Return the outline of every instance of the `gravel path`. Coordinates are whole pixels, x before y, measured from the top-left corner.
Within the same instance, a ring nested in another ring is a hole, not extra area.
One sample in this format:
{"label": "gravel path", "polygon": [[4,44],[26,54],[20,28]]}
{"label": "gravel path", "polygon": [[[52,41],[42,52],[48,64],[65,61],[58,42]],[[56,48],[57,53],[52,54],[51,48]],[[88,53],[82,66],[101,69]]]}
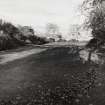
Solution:
{"label": "gravel path", "polygon": [[47,49],[41,48],[43,49],[39,48],[32,48],[34,49],[26,50],[27,51],[14,52],[7,54],[1,54],[0,57],[0,64],[4,64],[10,62],[10,61],[14,61],[14,60],[23,58],[33,54],[36,54],[46,50]]}

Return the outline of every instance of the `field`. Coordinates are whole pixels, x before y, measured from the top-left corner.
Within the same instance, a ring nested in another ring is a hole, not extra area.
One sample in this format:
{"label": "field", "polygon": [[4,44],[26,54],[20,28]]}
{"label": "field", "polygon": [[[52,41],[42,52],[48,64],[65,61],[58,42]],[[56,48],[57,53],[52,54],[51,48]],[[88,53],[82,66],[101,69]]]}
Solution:
{"label": "field", "polygon": [[[55,47],[55,43],[53,47],[52,46],[51,48],[52,44],[50,45],[45,45],[42,47],[36,47],[34,46],[30,49],[27,48],[16,52],[14,51],[7,52],[2,52],[0,56],[2,55],[1,62],[7,60],[6,63],[0,63],[0,104],[3,105],[105,105],[105,77],[104,66],[100,66],[94,63],[92,64],[87,63],[87,62],[83,63],[83,59],[81,59],[80,55],[77,50],[72,46],[68,46],[70,47],[60,44],[61,45]],[[15,53],[19,54],[23,58],[15,58],[9,61],[9,60],[5,58],[6,55],[13,56],[11,55]],[[24,56],[23,55],[24,50],[29,53]],[[2,56],[5,55],[4,57]]]}

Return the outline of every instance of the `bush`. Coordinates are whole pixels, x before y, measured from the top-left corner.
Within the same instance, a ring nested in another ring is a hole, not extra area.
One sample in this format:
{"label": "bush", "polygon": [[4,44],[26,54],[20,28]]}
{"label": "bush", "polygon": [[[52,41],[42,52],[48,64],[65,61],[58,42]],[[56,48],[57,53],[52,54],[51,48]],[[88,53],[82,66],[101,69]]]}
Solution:
{"label": "bush", "polygon": [[1,22],[0,25],[0,50],[5,50],[12,49],[22,46],[29,44],[38,44],[36,45],[40,44],[38,45],[44,44],[49,42],[44,38],[39,37],[35,35],[34,36],[34,31],[31,27],[27,26],[22,27],[21,25],[21,27],[17,27],[12,24],[8,22]]}

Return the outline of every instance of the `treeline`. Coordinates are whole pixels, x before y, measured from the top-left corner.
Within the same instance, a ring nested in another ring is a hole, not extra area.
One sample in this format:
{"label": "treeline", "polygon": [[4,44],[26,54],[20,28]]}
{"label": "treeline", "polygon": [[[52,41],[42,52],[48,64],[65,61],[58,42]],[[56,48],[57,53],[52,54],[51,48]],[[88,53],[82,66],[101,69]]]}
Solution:
{"label": "treeline", "polygon": [[34,29],[28,26],[16,26],[9,22],[6,22],[2,20],[0,20],[0,51],[3,50],[5,50],[17,48],[21,46],[24,46],[28,44],[35,44],[39,45],[44,44],[49,42],[45,39],[47,38],[39,37],[36,35],[35,34]]}

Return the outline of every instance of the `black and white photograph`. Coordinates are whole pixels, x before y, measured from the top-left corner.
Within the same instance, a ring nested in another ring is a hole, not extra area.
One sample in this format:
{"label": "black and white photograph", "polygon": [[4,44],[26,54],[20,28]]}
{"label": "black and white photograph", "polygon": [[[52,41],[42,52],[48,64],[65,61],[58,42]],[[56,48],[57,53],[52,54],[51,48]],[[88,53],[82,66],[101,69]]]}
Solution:
{"label": "black and white photograph", "polygon": [[0,0],[0,105],[105,105],[105,0]]}

